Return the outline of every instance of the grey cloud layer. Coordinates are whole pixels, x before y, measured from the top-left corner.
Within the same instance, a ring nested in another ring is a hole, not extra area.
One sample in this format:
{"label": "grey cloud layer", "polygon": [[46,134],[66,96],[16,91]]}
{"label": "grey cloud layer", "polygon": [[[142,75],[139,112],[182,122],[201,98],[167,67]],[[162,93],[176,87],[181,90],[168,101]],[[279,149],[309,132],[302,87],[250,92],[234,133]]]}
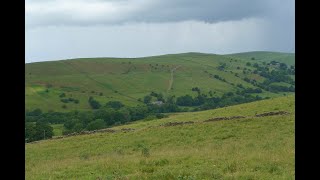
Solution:
{"label": "grey cloud layer", "polygon": [[261,50],[271,51],[294,52],[295,37],[294,0],[26,0],[26,62],[83,57],[137,57],[173,53],[177,53],[193,51],[219,54],[248,51]]}
{"label": "grey cloud layer", "polygon": [[[237,20],[245,18],[267,16],[272,13],[273,9],[277,10],[273,5],[278,1],[274,0],[198,0],[117,0],[58,0],[26,0],[26,19],[27,27],[38,26],[63,25],[81,25],[104,24],[115,24],[131,22],[168,22],[177,21],[196,20],[210,22],[214,22],[230,20]],[[281,6],[286,6],[290,5],[290,1],[282,0]]]}

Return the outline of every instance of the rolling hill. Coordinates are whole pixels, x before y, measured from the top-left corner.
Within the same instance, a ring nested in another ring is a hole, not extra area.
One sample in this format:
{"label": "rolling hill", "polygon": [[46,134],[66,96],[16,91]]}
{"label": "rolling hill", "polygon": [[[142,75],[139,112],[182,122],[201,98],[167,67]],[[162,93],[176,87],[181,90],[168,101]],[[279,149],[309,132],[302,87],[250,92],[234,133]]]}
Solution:
{"label": "rolling hill", "polygon": [[295,171],[295,146],[294,139],[295,103],[294,96],[292,95],[216,109],[198,112],[175,113],[164,119],[144,121],[137,121],[133,123],[112,128],[106,132],[72,136],[59,139],[45,140],[26,144],[26,179],[294,179]]}
{"label": "rolling hill", "polygon": [[293,53],[285,53],[277,52],[259,51],[256,51],[252,52],[247,52],[231,54],[228,54],[228,56],[236,58],[247,59],[248,59],[265,62],[275,61],[285,63],[289,65],[295,65],[295,54]]}
{"label": "rolling hill", "polygon": [[[131,106],[142,104],[141,99],[152,92],[162,93],[166,97],[173,95],[176,97],[188,94],[196,97],[196,93],[190,90],[195,87],[199,87],[202,93],[207,94],[211,91],[216,96],[221,96],[227,92],[235,92],[242,89],[236,86],[240,84],[245,88],[258,88],[255,84],[245,80],[246,79],[253,80],[257,83],[265,82],[266,78],[254,72],[256,67],[246,65],[255,63],[270,68],[274,67],[265,63],[273,61],[282,62],[289,66],[294,65],[294,54],[270,52],[249,52],[245,53],[223,55],[196,53],[169,54],[167,55],[137,58],[90,58],[72,59],[56,61],[31,63],[26,64],[25,69],[26,86],[25,87],[26,110],[32,110],[38,108],[44,111],[56,111],[87,110],[91,109],[88,103],[89,96],[93,97],[102,104],[111,101],[120,101],[126,105]],[[278,93],[263,89],[262,93],[257,94],[262,97],[276,97],[283,96],[284,93]],[[65,94],[65,98],[70,98],[77,99],[78,103],[67,103],[61,102],[61,94]],[[292,86],[286,82],[277,82],[273,85]],[[293,94],[290,92],[285,92],[285,94]],[[290,75],[293,79],[295,75]]]}

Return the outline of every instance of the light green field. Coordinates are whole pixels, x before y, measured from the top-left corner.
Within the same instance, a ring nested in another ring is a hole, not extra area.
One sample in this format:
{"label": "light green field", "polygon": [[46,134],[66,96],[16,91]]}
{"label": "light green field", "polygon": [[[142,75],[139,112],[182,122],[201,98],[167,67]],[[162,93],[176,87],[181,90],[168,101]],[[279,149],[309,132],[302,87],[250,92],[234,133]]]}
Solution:
{"label": "light green field", "polygon": [[[49,140],[26,144],[26,179],[153,179],[294,179],[295,171],[295,148],[294,137],[295,103],[294,96],[286,96],[218,109],[198,112],[180,113],[172,114],[167,118],[158,120],[142,121],[113,128],[117,130],[124,128],[132,128],[136,130],[129,132],[101,133],[69,137],[61,139]],[[216,117],[229,117],[231,116],[245,116],[246,118],[235,120],[227,120],[212,122],[202,122],[205,120]],[[258,114],[271,111],[285,111],[291,113],[287,115],[281,115],[262,117],[254,117]],[[159,125],[170,122],[185,122],[193,120],[193,124],[165,127]]]}
{"label": "light green field", "polygon": [[62,124],[53,124],[51,125],[53,128],[53,135],[56,136],[62,136],[63,128],[64,130],[64,125]]}
{"label": "light green field", "polygon": [[[37,108],[47,111],[52,110],[56,111],[85,110],[90,109],[88,102],[88,98],[92,96],[103,104],[109,101],[117,100],[129,106],[135,106],[142,103],[137,100],[144,97],[152,91],[162,93],[166,96],[171,95],[180,96],[188,94],[195,96],[197,93],[190,91],[194,87],[198,87],[206,94],[211,90],[218,96],[226,92],[237,90],[236,84],[240,83],[245,87],[255,87],[242,79],[246,77],[255,79],[259,82],[263,82],[264,78],[257,75],[250,74],[246,75],[242,73],[244,68],[253,70],[253,68],[246,66],[246,62],[257,62],[251,60],[251,55],[243,56],[235,59],[232,55],[223,55],[192,53],[184,53],[182,54],[177,54],[139,58],[88,58],[26,64],[26,93],[25,97],[26,101],[26,109],[31,110]],[[79,104],[71,103],[64,103],[60,102],[59,94],[64,93],[69,97],[75,98],[79,100]],[[282,95],[263,91],[265,92],[259,95],[263,96],[276,97]],[[226,79],[227,83],[210,77],[210,75],[218,75]],[[221,62],[227,64],[225,71],[221,71],[217,69]],[[265,56],[272,57],[280,55],[278,53],[273,54],[269,51]],[[173,74],[173,79],[171,79],[171,69],[177,68]],[[294,62],[294,55],[289,57],[290,63]],[[239,77],[235,77],[235,73],[239,73]],[[172,80],[172,89],[169,87]],[[61,108],[65,104],[67,108]],[[100,97],[99,93],[103,93]]]}

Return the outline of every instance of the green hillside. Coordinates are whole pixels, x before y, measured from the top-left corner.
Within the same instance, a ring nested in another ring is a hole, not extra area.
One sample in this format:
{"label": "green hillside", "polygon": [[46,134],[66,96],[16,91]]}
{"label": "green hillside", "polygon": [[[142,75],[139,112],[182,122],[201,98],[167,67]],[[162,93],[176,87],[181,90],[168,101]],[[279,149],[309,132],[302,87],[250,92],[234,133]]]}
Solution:
{"label": "green hillside", "polygon": [[[111,101],[120,101],[126,105],[131,106],[135,106],[143,103],[138,99],[142,99],[153,91],[162,94],[166,97],[173,95],[176,97],[188,94],[196,97],[196,93],[190,90],[195,87],[199,87],[202,93],[207,94],[210,90],[216,96],[221,96],[227,92],[235,92],[242,89],[236,85],[240,84],[245,88],[258,88],[255,84],[244,80],[247,78],[258,83],[264,82],[266,78],[254,73],[255,67],[245,65],[251,61],[252,54],[243,56],[233,55],[222,55],[195,53],[184,53],[140,58],[87,58],[45,62],[32,63],[26,64],[25,69],[26,110],[32,110],[38,108],[44,111],[56,111],[87,110],[91,109],[88,103],[89,96],[91,96],[102,104]],[[287,57],[285,53],[269,53],[257,56],[255,52],[256,59],[264,57],[263,62],[255,61],[262,67],[269,65],[263,64],[268,57],[286,56],[286,60],[280,59],[279,62],[284,62],[290,65],[294,62],[294,55]],[[283,92],[278,93],[263,89],[259,96],[264,97],[274,97],[283,96]],[[76,99],[79,103],[67,103],[61,102],[61,97],[59,97],[62,93],[66,94],[65,98],[71,98]],[[290,92],[284,92],[286,94],[293,94]],[[269,60],[278,60],[272,58]],[[214,78],[215,75],[220,78]],[[294,79],[294,75],[290,76]]]}
{"label": "green hillside", "polygon": [[145,121],[139,121],[129,124],[112,128],[114,132],[97,133],[84,135],[72,136],[60,139],[55,139],[26,144],[26,179],[165,179],[294,179],[295,171],[295,148],[294,137],[295,103],[294,96],[286,96],[223,108],[198,112],[175,113],[164,119]]}
{"label": "green hillside", "polygon": [[226,56],[235,57],[233,58],[249,59],[258,61],[262,61],[266,62],[275,61],[285,63],[289,65],[295,65],[295,54],[293,53],[288,53],[274,52],[260,51],[257,51],[253,52],[247,52],[241,53],[229,54]]}

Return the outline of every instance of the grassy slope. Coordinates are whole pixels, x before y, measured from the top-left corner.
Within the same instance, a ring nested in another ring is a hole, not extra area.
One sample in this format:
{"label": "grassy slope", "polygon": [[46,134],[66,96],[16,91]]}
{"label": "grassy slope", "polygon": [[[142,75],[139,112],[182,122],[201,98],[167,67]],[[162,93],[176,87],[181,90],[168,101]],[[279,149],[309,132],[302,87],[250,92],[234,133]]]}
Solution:
{"label": "grassy slope", "polygon": [[[61,139],[42,141],[32,144],[26,144],[26,179],[158,179],[290,179],[294,179],[294,117],[295,100],[293,96],[265,100],[208,111],[173,114],[164,119],[147,121],[142,121],[114,128],[135,128],[133,132],[102,133],[70,137]],[[236,120],[201,123],[205,120],[214,117],[230,116],[241,115],[248,118]],[[257,113],[269,112],[270,111],[289,111],[289,115],[262,117],[258,118],[253,116]],[[158,125],[168,122],[175,122],[177,121],[194,121],[194,124],[180,126],[162,127]],[[143,156],[143,148],[149,150],[150,157]]]}
{"label": "grassy slope", "polygon": [[288,53],[274,52],[260,51],[257,51],[253,52],[246,52],[242,53],[228,54],[227,56],[244,59],[250,59],[253,57],[258,61],[262,61],[269,62],[275,60],[275,61],[285,63],[289,65],[294,65],[295,63],[295,54],[293,53]]}
{"label": "grassy slope", "polygon": [[[80,59],[57,61],[26,64],[26,108],[30,110],[36,108],[40,108],[45,111],[52,110],[56,111],[85,110],[90,108],[87,102],[90,95],[103,104],[112,100],[121,100],[125,105],[134,106],[140,103],[136,99],[141,98],[153,91],[161,92],[165,95],[174,95],[179,96],[187,94],[195,95],[197,93],[191,92],[191,88],[197,86],[205,93],[211,90],[216,92],[216,96],[228,91],[236,91],[237,88],[230,83],[237,84],[240,83],[247,87],[254,87],[241,79],[247,76],[242,73],[243,68],[253,69],[245,65],[246,62],[253,62],[248,58],[240,58],[236,61],[231,59],[228,55],[221,55],[194,53],[186,53],[140,58],[106,58]],[[65,104],[61,102],[58,96],[63,92],[67,93],[67,97],[72,97],[80,100],[80,104],[68,103],[66,110],[61,107]],[[169,84],[171,76],[170,69],[180,66],[174,73],[173,89],[168,91]],[[210,78],[209,74],[218,75],[226,79],[229,83],[226,83],[216,79]],[[217,70],[219,63],[227,63],[226,72]],[[263,81],[262,77],[255,75],[250,75],[247,77],[254,78],[259,82]],[[260,96],[266,96],[275,97],[279,95],[273,93],[265,92]],[[47,83],[52,85],[48,92],[45,92]],[[240,78],[235,76],[235,72],[239,74]],[[103,96],[98,96],[101,91]],[[267,56],[272,56],[269,52]],[[238,65],[241,69],[237,69]]]}

